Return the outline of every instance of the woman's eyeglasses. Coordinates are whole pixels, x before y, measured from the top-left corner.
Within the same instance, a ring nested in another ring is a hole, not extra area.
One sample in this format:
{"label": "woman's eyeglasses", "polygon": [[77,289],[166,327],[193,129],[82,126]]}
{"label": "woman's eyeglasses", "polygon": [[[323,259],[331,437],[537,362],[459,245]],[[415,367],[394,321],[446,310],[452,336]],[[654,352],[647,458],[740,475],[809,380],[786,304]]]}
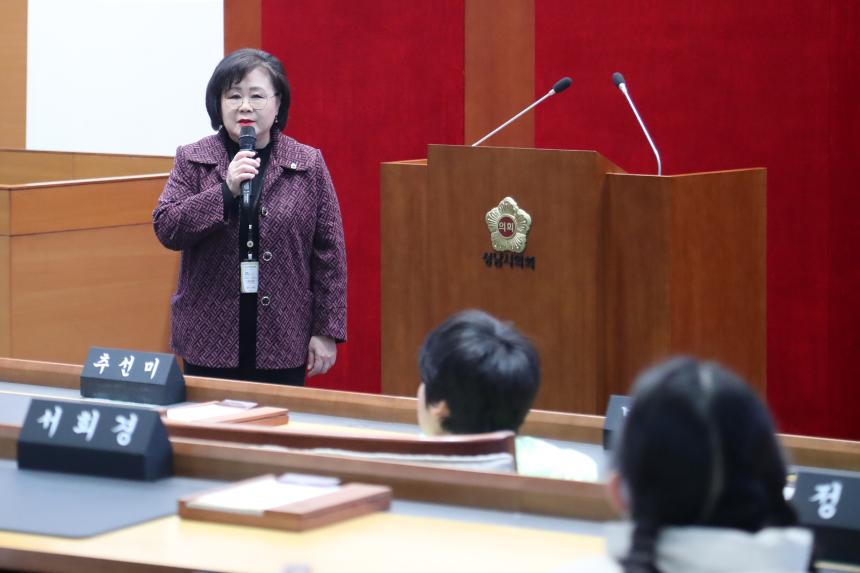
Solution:
{"label": "woman's eyeglasses", "polygon": [[229,109],[237,109],[242,106],[244,99],[248,101],[250,106],[255,110],[260,110],[266,107],[269,100],[279,95],[267,96],[263,94],[255,94],[245,97],[237,93],[229,93],[222,98],[224,102]]}

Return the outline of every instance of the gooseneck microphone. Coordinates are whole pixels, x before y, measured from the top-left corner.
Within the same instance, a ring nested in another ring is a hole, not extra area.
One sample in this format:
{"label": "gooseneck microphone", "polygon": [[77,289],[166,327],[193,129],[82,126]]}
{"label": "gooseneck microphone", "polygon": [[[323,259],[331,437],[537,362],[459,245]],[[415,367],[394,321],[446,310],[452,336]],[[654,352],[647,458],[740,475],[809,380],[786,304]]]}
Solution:
{"label": "gooseneck microphone", "polygon": [[614,72],[612,75],[612,81],[624,95],[634,113],[637,120],[646,137],[649,144],[656,158],[658,170],[658,176],[662,176],[662,167],[660,155],[639,113],[628,92],[625,80],[622,74],[618,72]]}
{"label": "gooseneck microphone", "polygon": [[[239,141],[240,151],[250,150],[254,151],[256,143],[256,131],[254,126],[242,126],[240,129]],[[246,212],[250,210],[252,183],[252,179],[241,182],[241,190],[243,201],[243,205]]]}
{"label": "gooseneck microphone", "polygon": [[564,77],[557,81],[551,89],[546,94],[501,125],[471,145],[474,147],[479,145],[489,138],[494,135],[526,113],[549,97],[565,90],[572,84],[572,79],[569,77]]}

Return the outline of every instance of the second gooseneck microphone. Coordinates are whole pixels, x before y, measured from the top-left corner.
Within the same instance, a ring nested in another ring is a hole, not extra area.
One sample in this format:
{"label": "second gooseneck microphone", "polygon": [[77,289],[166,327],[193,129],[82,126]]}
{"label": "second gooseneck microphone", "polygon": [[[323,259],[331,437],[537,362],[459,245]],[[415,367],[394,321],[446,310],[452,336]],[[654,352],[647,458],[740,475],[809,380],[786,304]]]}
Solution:
{"label": "second gooseneck microphone", "polygon": [[557,81],[551,89],[546,94],[501,125],[471,145],[474,147],[479,145],[489,138],[494,135],[526,113],[549,97],[565,90],[572,84],[572,79],[569,77],[564,77]]}
{"label": "second gooseneck microphone", "polygon": [[[247,150],[254,151],[256,143],[256,131],[254,126],[242,126],[240,129],[239,142],[241,152]],[[252,180],[250,179],[242,182],[240,186],[243,200],[243,206],[246,212],[250,211],[252,184]]]}
{"label": "second gooseneck microphone", "polygon": [[628,92],[625,80],[622,74],[618,72],[612,73],[612,81],[624,95],[633,111],[638,122],[645,135],[650,146],[656,158],[658,170],[658,176],[662,175],[662,165],[660,155],[641,117]]}

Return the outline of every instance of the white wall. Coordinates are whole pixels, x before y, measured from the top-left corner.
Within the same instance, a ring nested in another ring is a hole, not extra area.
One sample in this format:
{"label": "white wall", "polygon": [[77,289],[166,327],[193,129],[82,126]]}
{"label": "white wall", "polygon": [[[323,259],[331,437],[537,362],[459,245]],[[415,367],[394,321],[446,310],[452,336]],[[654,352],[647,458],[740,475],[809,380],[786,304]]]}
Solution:
{"label": "white wall", "polygon": [[205,109],[205,87],[214,67],[223,56],[223,0],[28,0],[27,122],[26,149],[159,155],[173,155],[177,146],[213,133]]}

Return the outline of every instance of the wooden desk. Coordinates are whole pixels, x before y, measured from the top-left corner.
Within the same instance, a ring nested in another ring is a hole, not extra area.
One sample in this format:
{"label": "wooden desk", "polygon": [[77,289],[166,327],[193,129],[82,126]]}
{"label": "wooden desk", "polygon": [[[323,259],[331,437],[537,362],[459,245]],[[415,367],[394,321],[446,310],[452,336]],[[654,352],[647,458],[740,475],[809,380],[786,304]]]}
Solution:
{"label": "wooden desk", "polygon": [[[188,401],[200,402],[229,398],[252,401],[263,405],[285,407],[292,411],[343,417],[412,424],[416,421],[416,400],[412,398],[294,387],[187,376],[186,381]],[[780,438],[793,464],[855,471],[860,471],[860,442],[781,434]],[[531,410],[521,430],[526,435],[590,444],[601,444],[604,416],[598,416],[538,410]],[[81,366],[4,358],[0,358],[0,380],[25,384],[75,389],[80,387]]]}
{"label": "wooden desk", "polygon": [[[596,536],[503,525],[485,525],[457,520],[453,511],[451,520],[389,514],[374,515],[302,535],[183,521],[173,516],[87,540],[70,540],[0,532],[0,567],[57,571],[121,570],[136,571],[240,570],[245,571],[280,571],[286,563],[306,563],[315,571],[438,571],[442,564],[452,571],[498,570],[552,571],[563,563],[603,551],[603,541]],[[178,474],[236,479],[271,471],[304,470],[393,485],[396,499],[443,500],[458,506],[494,507],[504,511],[575,517],[600,521],[608,518],[601,485],[436,468],[416,468],[410,465],[339,459],[335,457],[251,449],[233,445],[179,440],[174,442]],[[187,377],[189,399],[200,401],[232,397],[319,414],[414,424],[415,403],[412,399]],[[0,379],[20,383],[72,389],[79,386],[80,366],[0,359]],[[597,444],[601,439],[602,417],[537,411],[530,414],[530,434],[577,439]],[[781,437],[794,454],[845,467],[860,460],[859,443],[803,437]],[[0,428],[0,457],[13,457],[15,428]],[[854,567],[832,566],[834,570],[859,571]]]}
{"label": "wooden desk", "polygon": [[[262,571],[281,572],[287,564],[307,564],[314,573],[332,571],[437,571],[442,566],[451,571],[552,571],[567,562],[603,551],[604,541],[598,536],[524,526],[480,523],[456,517],[470,506],[495,507],[494,515],[522,516],[522,512],[553,514],[560,507],[573,508],[601,521],[608,516],[601,485],[441,468],[430,468],[270,450],[188,440],[173,440],[178,475],[209,475],[231,480],[267,472],[300,471],[337,475],[346,480],[391,483],[399,502],[404,498],[463,505],[446,510],[446,519],[391,513],[376,514],[302,534],[193,522],[170,517],[81,541],[0,531],[0,567],[24,570],[69,571]],[[49,382],[52,387],[76,388],[81,368],[5,360],[7,379],[29,384]],[[362,404],[378,418],[395,418],[361,394],[335,393],[334,406],[326,391],[303,389],[282,389],[299,392],[306,404],[317,403],[316,411],[346,413],[349,404]],[[12,458],[17,427],[0,427],[0,456]],[[229,382],[251,391],[272,390],[268,385]],[[592,500],[583,507],[576,507],[584,492]],[[414,422],[414,402],[408,401],[409,421]],[[207,384],[224,382],[197,379]],[[576,523],[567,518],[558,522]]]}
{"label": "wooden desk", "polygon": [[550,572],[567,562],[604,551],[604,541],[598,537],[514,527],[380,513],[303,533],[290,533],[254,528],[196,522],[170,517],[87,539],[77,540],[0,532],[0,567],[13,569],[91,573],[95,571],[236,571],[282,573],[287,565],[305,564],[313,573],[380,572],[496,571]]}

